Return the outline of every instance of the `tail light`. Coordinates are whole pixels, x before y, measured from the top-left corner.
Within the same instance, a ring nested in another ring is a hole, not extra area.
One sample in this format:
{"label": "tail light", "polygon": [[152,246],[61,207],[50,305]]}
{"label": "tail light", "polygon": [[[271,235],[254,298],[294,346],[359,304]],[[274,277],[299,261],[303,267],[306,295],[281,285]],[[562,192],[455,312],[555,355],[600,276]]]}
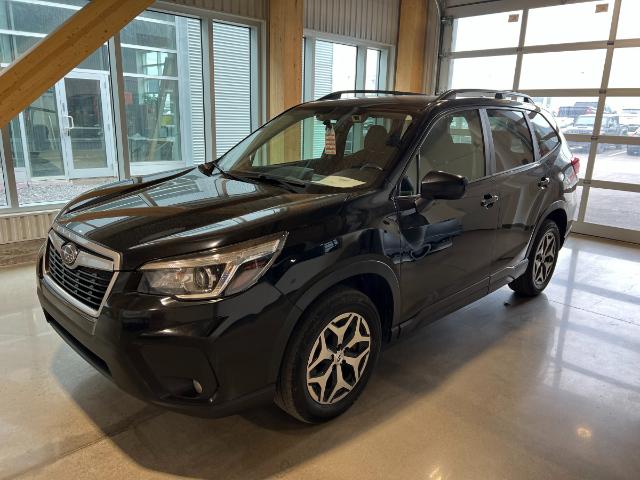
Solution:
{"label": "tail light", "polygon": [[573,157],[572,161],[571,159],[571,164],[574,170],[576,175],[580,174],[579,173],[580,167],[580,158],[576,157]]}

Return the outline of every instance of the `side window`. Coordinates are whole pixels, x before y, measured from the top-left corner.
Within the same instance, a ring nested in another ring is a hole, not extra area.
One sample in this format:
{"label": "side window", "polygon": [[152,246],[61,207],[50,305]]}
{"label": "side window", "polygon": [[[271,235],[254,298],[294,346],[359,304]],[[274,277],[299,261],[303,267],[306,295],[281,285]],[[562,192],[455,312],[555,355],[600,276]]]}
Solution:
{"label": "side window", "polygon": [[398,194],[401,196],[410,196],[419,194],[420,186],[420,182],[421,178],[419,177],[418,168],[418,157],[416,157],[411,160],[409,165],[406,170],[404,176],[401,181],[399,186],[399,190]]}
{"label": "side window", "polygon": [[494,147],[497,173],[515,168],[533,162],[534,158],[531,136],[523,113],[518,111],[506,110],[487,110],[492,134]]}
{"label": "side window", "polygon": [[560,142],[558,135],[546,119],[539,113],[531,112],[529,116],[538,144],[541,158],[555,148]]}
{"label": "side window", "polygon": [[432,170],[447,172],[465,177],[470,181],[486,176],[486,169],[482,128],[479,112],[474,110],[451,113],[440,119],[431,129],[420,150],[418,178],[421,179]]}

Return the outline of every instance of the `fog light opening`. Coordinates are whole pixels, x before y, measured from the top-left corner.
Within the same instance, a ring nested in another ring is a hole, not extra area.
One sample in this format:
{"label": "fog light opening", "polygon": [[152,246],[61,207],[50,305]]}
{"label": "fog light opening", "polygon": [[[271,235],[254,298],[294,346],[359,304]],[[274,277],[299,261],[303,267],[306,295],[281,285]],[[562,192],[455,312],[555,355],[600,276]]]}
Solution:
{"label": "fog light opening", "polygon": [[193,382],[193,387],[195,391],[198,395],[203,393],[203,388],[201,384],[195,379],[193,379],[192,384]]}

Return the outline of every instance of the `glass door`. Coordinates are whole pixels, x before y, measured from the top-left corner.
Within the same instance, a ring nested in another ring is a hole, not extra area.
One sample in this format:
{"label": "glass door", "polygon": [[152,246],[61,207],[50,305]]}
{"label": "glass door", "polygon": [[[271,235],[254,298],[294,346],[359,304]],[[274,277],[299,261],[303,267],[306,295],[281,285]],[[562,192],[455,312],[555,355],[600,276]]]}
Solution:
{"label": "glass door", "polygon": [[[20,126],[24,125],[24,129],[27,147],[25,152],[28,159],[28,170],[30,178],[35,179],[65,178],[65,166],[63,150],[63,144],[61,140],[60,115],[55,86],[51,87],[24,111],[20,122]],[[15,133],[19,131],[16,124]]]}
{"label": "glass door", "polygon": [[115,148],[112,131],[112,118],[110,110],[108,75],[99,73],[88,73],[72,72],[60,82],[59,87],[60,109],[63,117],[61,121],[65,158],[69,179],[80,178],[114,176],[114,168]]}

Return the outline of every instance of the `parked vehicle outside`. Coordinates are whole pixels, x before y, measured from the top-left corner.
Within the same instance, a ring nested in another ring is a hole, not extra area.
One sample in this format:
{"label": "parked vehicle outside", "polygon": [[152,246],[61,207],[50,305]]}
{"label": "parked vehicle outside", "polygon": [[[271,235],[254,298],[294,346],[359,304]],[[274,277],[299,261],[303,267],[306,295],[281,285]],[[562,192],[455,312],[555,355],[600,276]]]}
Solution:
{"label": "parked vehicle outside", "polygon": [[[627,153],[630,155],[640,155],[640,145],[627,145]],[[634,131],[630,133],[629,132],[629,136],[636,137],[640,137],[640,127],[639,127]]]}
{"label": "parked vehicle outside", "polygon": [[379,91],[337,93],[294,107],[268,122],[217,160],[192,168],[120,181],[82,194],[64,207],[56,218],[37,262],[38,295],[49,325],[86,360],[125,391],[155,404],[184,413],[207,416],[223,416],[272,400],[292,416],[306,422],[324,422],[346,411],[356,400],[371,377],[383,345],[507,285],[520,296],[535,296],[547,287],[575,214],[579,165],[553,118],[526,96],[512,92],[452,91],[436,96]]}
{"label": "parked vehicle outside", "polygon": [[[620,123],[620,117],[616,114],[603,114],[603,116],[599,134],[609,136],[626,136],[628,132],[627,128]],[[585,114],[578,117],[573,125],[564,130],[564,134],[592,135],[594,130],[595,118],[595,114]],[[589,143],[571,141],[568,146],[575,151],[589,148]],[[610,144],[598,143],[598,153],[603,152]]]}

